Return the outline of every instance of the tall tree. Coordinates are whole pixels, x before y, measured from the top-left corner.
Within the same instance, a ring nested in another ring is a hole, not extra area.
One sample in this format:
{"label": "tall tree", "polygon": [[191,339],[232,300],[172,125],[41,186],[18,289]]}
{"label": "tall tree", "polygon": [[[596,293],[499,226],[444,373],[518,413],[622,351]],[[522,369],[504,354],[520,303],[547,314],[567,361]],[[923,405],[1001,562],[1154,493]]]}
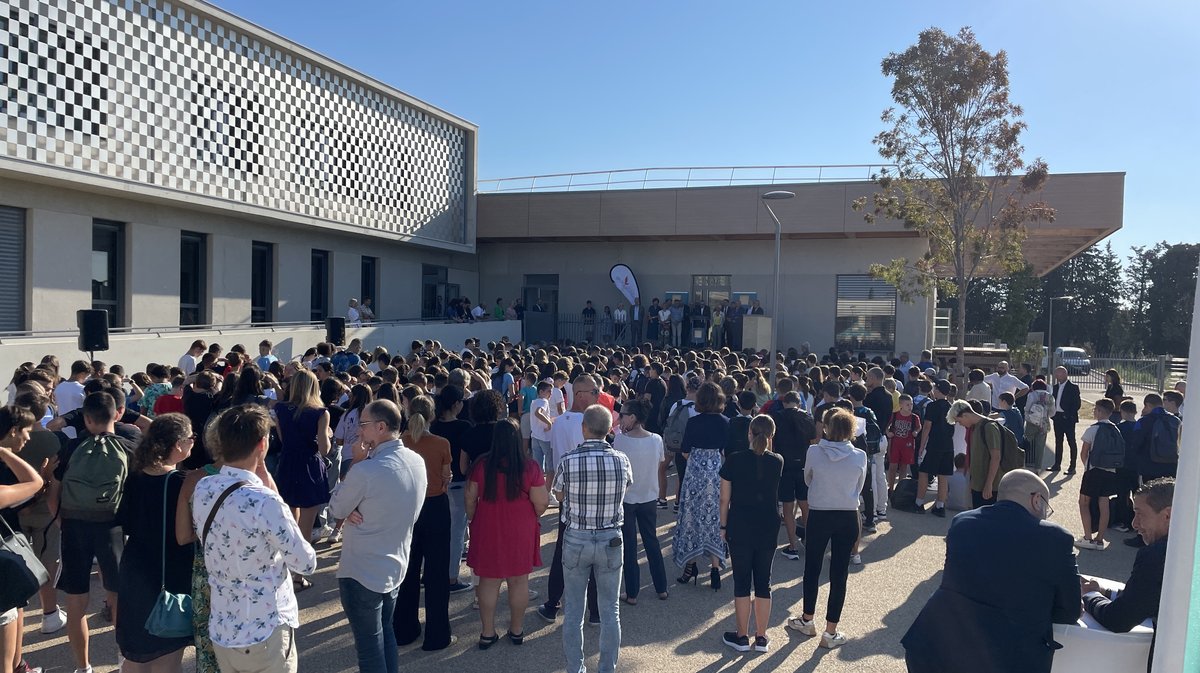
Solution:
{"label": "tall tree", "polygon": [[1156,254],[1150,268],[1150,287],[1147,293],[1148,300],[1147,317],[1150,329],[1150,343],[1154,353],[1179,355],[1188,353],[1197,276],[1197,263],[1200,256],[1200,244],[1169,244],[1162,242],[1155,247]]}
{"label": "tall tree", "polygon": [[881,216],[902,221],[906,227],[920,232],[930,249],[919,259],[898,258],[887,264],[872,265],[871,273],[894,284],[905,301],[939,291],[957,295],[958,362],[962,364],[967,302],[972,280],[990,273],[1010,273],[1025,266],[1021,250],[1027,222],[1053,219],[1055,211],[1044,203],[1025,200],[1040,191],[1048,178],[1048,166],[1040,159],[1026,167],[1020,136],[1026,127],[1020,107],[1010,101],[1007,56],[1002,50],[992,54],[983,49],[969,27],[952,37],[936,27],[920,32],[918,43],[899,53],[890,53],[882,62],[882,74],[893,79],[891,95],[897,106],[885,110],[881,119],[888,127],[873,139],[882,157],[895,165],[875,176],[880,190],[873,196],[871,207],[865,197],[854,203],[869,223]]}

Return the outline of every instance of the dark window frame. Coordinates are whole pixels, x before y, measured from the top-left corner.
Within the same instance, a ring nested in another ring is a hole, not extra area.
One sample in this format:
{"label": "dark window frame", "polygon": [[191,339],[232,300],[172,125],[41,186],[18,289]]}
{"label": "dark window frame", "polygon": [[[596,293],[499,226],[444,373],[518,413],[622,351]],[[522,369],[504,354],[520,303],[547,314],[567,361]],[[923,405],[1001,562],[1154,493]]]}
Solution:
{"label": "dark window frame", "polygon": [[380,302],[378,297],[380,286],[380,257],[362,256],[360,266],[361,277],[360,282],[360,294],[359,299],[360,303],[369,298],[372,303],[371,309],[374,315],[378,317]]}
{"label": "dark window frame", "polygon": [[[208,323],[209,294],[208,289],[208,234],[183,230],[180,235],[180,292],[179,323],[181,327],[204,325]],[[189,255],[194,257],[194,266],[189,268]],[[190,252],[188,248],[193,248],[195,252]]]}
{"label": "dark window frame", "polygon": [[[267,242],[252,241],[251,292],[251,323],[256,324],[264,324],[273,322],[276,304],[274,289],[275,257],[275,244]],[[265,268],[259,269],[259,259],[265,255]]]}
{"label": "dark window frame", "polygon": [[[93,219],[92,228],[92,256],[101,251],[107,254],[106,282],[111,284],[110,291],[111,298],[97,298],[98,285],[95,278],[92,279],[92,308],[107,310],[109,328],[122,327],[126,321],[126,305],[127,271],[125,263],[126,253],[125,249],[127,237],[126,223],[100,219]],[[106,245],[102,249],[97,246],[102,242]],[[103,242],[101,237],[111,239]]]}
{"label": "dark window frame", "polygon": [[313,249],[311,256],[310,321],[315,322],[323,322],[330,314],[330,252],[326,250]]}

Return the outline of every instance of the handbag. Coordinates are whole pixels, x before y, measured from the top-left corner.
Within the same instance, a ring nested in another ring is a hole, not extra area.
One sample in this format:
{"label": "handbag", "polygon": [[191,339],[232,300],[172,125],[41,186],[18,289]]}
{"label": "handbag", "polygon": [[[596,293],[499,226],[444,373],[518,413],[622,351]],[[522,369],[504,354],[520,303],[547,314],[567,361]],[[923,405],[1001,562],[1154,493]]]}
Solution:
{"label": "handbag", "polygon": [[[24,607],[29,599],[49,580],[48,572],[37,556],[28,540],[21,534],[15,533],[4,518],[0,515],[0,520],[4,525],[4,529],[0,533],[0,588],[0,612],[5,612],[13,608]],[[3,537],[5,530],[8,535]]]}
{"label": "handbag", "polygon": [[175,638],[190,637],[194,636],[192,598],[190,594],[178,594],[167,591],[165,586],[168,495],[172,471],[164,481],[163,500],[162,581],[159,594],[144,626],[145,630],[152,635],[163,638]]}

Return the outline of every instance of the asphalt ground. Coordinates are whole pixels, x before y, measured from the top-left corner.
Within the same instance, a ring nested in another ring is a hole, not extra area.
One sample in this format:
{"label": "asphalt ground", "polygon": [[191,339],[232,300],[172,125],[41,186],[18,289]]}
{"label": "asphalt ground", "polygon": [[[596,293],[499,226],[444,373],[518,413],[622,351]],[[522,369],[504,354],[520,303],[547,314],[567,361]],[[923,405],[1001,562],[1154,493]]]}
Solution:
{"label": "asphalt ground", "polygon": [[[864,565],[851,567],[847,599],[840,628],[851,640],[832,652],[818,647],[816,638],[806,638],[783,627],[788,616],[800,611],[803,560],[791,561],[777,554],[773,569],[773,606],[769,628],[770,652],[738,654],[721,643],[721,633],[734,629],[731,574],[726,569],[720,591],[711,590],[704,572],[698,585],[679,586],[673,579],[680,573],[670,560],[670,543],[675,517],[670,509],[659,510],[658,527],[667,563],[670,599],[656,600],[642,556],[643,589],[637,606],[621,605],[622,643],[618,670],[663,673],[711,673],[737,671],[844,671],[894,673],[905,671],[900,640],[940,581],[945,549],[943,539],[951,519],[896,511],[878,525],[878,533],[864,537],[861,552]],[[400,665],[405,672],[516,671],[535,673],[565,670],[560,623],[548,624],[533,611],[539,599],[532,600],[525,618],[526,643],[517,647],[503,640],[487,651],[476,650],[479,623],[470,592],[451,596],[451,621],[458,642],[442,652],[424,652],[416,645],[401,650]],[[335,577],[339,545],[318,544],[319,567],[313,588],[299,594],[302,624],[298,636],[301,671],[353,671],[358,669],[350,630],[341,610]],[[38,632],[40,621],[35,599],[24,633],[26,659],[49,672],[74,670],[65,630],[46,637]],[[1105,551],[1078,551],[1080,572],[1125,581],[1137,551],[1120,543],[1130,535],[1109,531],[1113,544]],[[102,596],[98,576],[93,575],[91,659],[97,673],[116,671],[117,654],[111,625],[100,617]],[[1050,479],[1052,519],[1077,536],[1082,533],[1077,503],[1082,474],[1069,477],[1060,473]],[[553,554],[555,509],[543,517],[542,558],[548,563]],[[599,628],[584,626],[587,670],[596,670]],[[545,600],[548,569],[534,571],[529,584]],[[503,632],[509,619],[504,594],[497,609],[497,627]],[[826,574],[818,601],[817,620],[820,625],[824,611]],[[192,650],[188,647],[183,670],[193,671]]]}

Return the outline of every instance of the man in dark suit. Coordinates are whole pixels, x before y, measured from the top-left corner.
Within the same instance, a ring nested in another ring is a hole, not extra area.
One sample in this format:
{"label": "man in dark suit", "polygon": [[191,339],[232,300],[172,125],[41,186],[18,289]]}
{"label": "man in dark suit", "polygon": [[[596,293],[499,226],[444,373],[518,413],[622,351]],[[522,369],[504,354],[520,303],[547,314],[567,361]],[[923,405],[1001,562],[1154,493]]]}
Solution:
{"label": "man in dark suit", "polygon": [[1053,639],[1052,623],[1075,623],[1080,614],[1079,583],[1071,533],[1045,520],[1049,513],[1049,488],[1036,474],[1023,469],[1009,472],[1000,480],[997,504],[959,513],[952,522],[946,538],[947,552],[942,582],[902,640],[909,673],[1013,673],[1050,673],[1054,650],[1061,648]]}
{"label": "man in dark suit", "polygon": [[1075,427],[1078,422],[1078,414],[1081,404],[1080,392],[1078,386],[1069,380],[1066,368],[1061,366],[1055,369],[1052,391],[1056,411],[1052,417],[1052,421],[1055,437],[1055,462],[1049,471],[1056,472],[1061,470],[1063,457],[1063,441],[1065,436],[1070,449],[1070,461],[1067,474],[1072,476],[1076,471],[1078,453]]}
{"label": "man in dark suit", "polygon": [[[1157,618],[1162,589],[1175,479],[1167,477],[1147,482],[1134,495],[1134,526],[1146,546],[1139,550],[1125,588],[1111,596],[1102,590],[1097,582],[1090,579],[1081,585],[1084,607],[1100,625],[1112,632],[1125,633],[1150,618],[1157,629]],[[1153,660],[1154,644],[1152,639],[1148,671]]]}

